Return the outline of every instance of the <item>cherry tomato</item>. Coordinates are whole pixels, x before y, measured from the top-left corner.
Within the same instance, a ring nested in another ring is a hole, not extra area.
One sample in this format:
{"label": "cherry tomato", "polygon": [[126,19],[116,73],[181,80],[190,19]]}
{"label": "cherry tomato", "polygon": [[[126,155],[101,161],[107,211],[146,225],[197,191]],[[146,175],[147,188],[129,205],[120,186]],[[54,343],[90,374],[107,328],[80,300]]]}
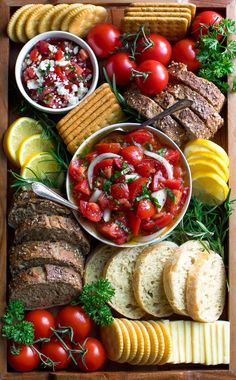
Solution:
{"label": "cherry tomato", "polygon": [[143,186],[145,186],[146,187],[148,180],[147,178],[139,178],[133,181],[133,182],[129,184],[129,187],[130,201],[133,201],[142,191]]}
{"label": "cherry tomato", "polygon": [[103,235],[117,244],[122,244],[126,242],[127,240],[128,234],[120,227],[115,223],[110,221],[111,222],[100,222],[97,227],[99,232]]}
{"label": "cherry tomato", "polygon": [[166,208],[170,213],[175,214],[177,213],[181,206],[182,192],[182,191],[175,189],[172,190],[172,191],[174,199],[173,199],[169,196],[167,196],[166,204]]}
{"label": "cherry tomato", "polygon": [[143,150],[140,148],[133,145],[129,145],[131,146],[124,147],[121,151],[121,154],[124,158],[126,160],[131,164],[133,165],[137,165],[138,164],[142,161],[143,157]]}
{"label": "cherry tomato", "polygon": [[79,180],[82,175],[83,177],[84,172],[86,171],[86,167],[82,165],[83,163],[81,159],[75,159],[71,161],[69,167],[69,174],[71,178],[75,181],[77,181]]}
{"label": "cherry tomato", "polygon": [[129,188],[127,184],[121,183],[116,183],[111,186],[111,193],[112,197],[116,199],[129,198]]}
{"label": "cherry tomato", "polygon": [[156,213],[156,209],[155,207],[149,199],[144,199],[138,202],[137,211],[136,210],[137,216],[141,219],[147,219],[151,217]]}
{"label": "cherry tomato", "polygon": [[[30,371],[34,369],[39,365],[40,361],[39,355],[38,354],[33,348],[33,346],[28,346],[21,344],[20,345],[16,345],[16,348],[19,349],[19,354],[15,354],[17,355],[11,353],[11,347],[9,347],[7,355],[7,359],[10,366],[15,370],[21,372],[26,372]],[[37,349],[37,345],[33,345],[36,347]]]}
{"label": "cherry tomato", "polygon": [[[50,341],[42,344],[41,352],[52,360],[55,364],[54,369],[58,370],[67,368],[71,363],[71,359],[69,356],[69,352],[63,344],[55,338],[52,338]],[[66,341],[65,343],[70,350],[71,348],[70,344]]]}
{"label": "cherry tomato", "polygon": [[82,179],[76,184],[74,188],[74,192],[77,193],[79,192],[89,196],[91,195],[91,191],[89,187],[88,180],[84,178],[85,179]]}
{"label": "cherry tomato", "polygon": [[96,164],[96,165],[94,169],[94,174],[97,174],[98,170],[100,169],[104,170],[104,168],[111,167],[111,169],[113,164],[113,160],[112,158],[108,159],[110,158],[106,159],[105,159]]}
{"label": "cherry tomato", "polygon": [[182,181],[178,179],[164,179],[160,181],[163,183],[164,187],[166,187],[170,189],[178,189],[176,190],[180,189],[181,185],[182,185]]}
{"label": "cherry tomato", "polygon": [[80,370],[85,371],[95,371],[102,367],[104,364],[106,360],[106,353],[104,348],[101,342],[94,338],[89,337],[79,344],[75,345],[74,348],[80,350],[82,345],[82,350],[85,350],[83,357],[82,357],[76,353],[75,352],[74,356],[77,362],[77,364]]}
{"label": "cherry tomato", "polygon": [[163,65],[167,65],[171,57],[172,48],[168,40],[162,36],[157,34],[149,34],[151,35],[147,37],[152,43],[152,47],[151,45],[148,49],[146,46],[145,42],[143,38],[139,39],[137,43],[137,53],[136,58],[139,63],[140,63],[147,60],[153,60],[161,62]]}
{"label": "cherry tomato", "polygon": [[196,71],[201,65],[201,64],[196,58],[197,52],[195,48],[195,41],[189,38],[185,38],[177,42],[173,47],[172,56],[172,60],[176,62],[180,62],[186,64],[189,71]]}
{"label": "cherry tomato", "polygon": [[150,232],[154,232],[159,230],[165,227],[170,224],[173,219],[173,215],[169,213],[163,212],[159,212],[161,213],[156,214],[151,218],[147,220],[142,220],[141,226],[143,230]]}
{"label": "cherry tomato", "polygon": [[180,158],[180,152],[178,150],[174,149],[167,148],[163,156],[164,156],[165,159],[169,161],[170,164],[175,165],[177,164]]}
{"label": "cherry tomato", "polygon": [[131,132],[125,136],[125,141],[126,141],[131,144],[135,142],[141,145],[143,145],[146,143],[153,143],[155,142],[154,137],[152,133],[144,129],[140,129],[132,132]]}
{"label": "cherry tomato", "polygon": [[101,220],[102,216],[102,212],[98,204],[97,204],[93,202],[87,202],[82,200],[81,199],[79,204],[80,206],[80,211],[83,216],[90,220],[94,222],[98,222]]}
{"label": "cherry tomato", "polygon": [[137,67],[137,71],[142,72],[147,74],[147,77],[141,76],[136,76],[135,81],[142,93],[149,95],[154,95],[164,90],[168,83],[169,75],[168,71],[163,64],[157,61],[153,60],[148,60],[143,62]]}
{"label": "cherry tomato", "polygon": [[[218,25],[222,20],[222,16],[218,13],[214,11],[204,11],[200,13],[195,17],[195,18],[192,25],[192,33],[193,37],[197,40],[199,39],[201,35],[203,35],[207,34],[208,29],[205,27],[201,26],[201,24],[204,24],[208,26],[213,25]],[[219,39],[223,37],[219,36]]]}
{"label": "cherry tomato", "polygon": [[141,219],[133,212],[131,210],[128,214],[128,223],[133,235],[134,236],[138,236],[139,234],[140,227],[141,223]]}
{"label": "cherry tomato", "polygon": [[130,59],[130,57],[128,53],[124,52],[120,52],[113,55],[109,58],[105,64],[105,67],[109,78],[112,80],[114,74],[117,85],[121,86],[125,86],[129,84],[131,77],[132,69],[136,69],[136,63]]}
{"label": "cherry tomato", "polygon": [[27,312],[25,319],[26,320],[33,323],[34,327],[34,335],[36,341],[40,338],[48,338],[51,336],[52,332],[51,328],[55,328],[55,320],[53,315],[48,311],[44,309],[36,309],[38,310],[34,310]]}
{"label": "cherry tomato", "polygon": [[57,326],[66,327],[70,326],[73,330],[73,338],[75,342],[76,342],[87,337],[90,333],[92,328],[92,322],[90,318],[84,311],[82,307],[78,306],[66,305],[68,306],[63,307],[59,312],[56,319]]}
{"label": "cherry tomato", "polygon": [[98,58],[105,58],[116,51],[117,48],[121,46],[120,35],[120,31],[114,25],[107,23],[101,23],[94,26],[90,31],[87,37],[87,41],[93,50],[95,54]]}
{"label": "cherry tomato", "polygon": [[135,171],[143,177],[148,177],[155,173],[156,171],[156,163],[157,161],[150,159],[143,159],[141,163],[135,166]]}
{"label": "cherry tomato", "polygon": [[100,143],[102,144],[97,144],[96,147],[95,147],[99,154],[106,153],[112,153],[117,154],[119,153],[121,149],[121,145],[118,143]]}

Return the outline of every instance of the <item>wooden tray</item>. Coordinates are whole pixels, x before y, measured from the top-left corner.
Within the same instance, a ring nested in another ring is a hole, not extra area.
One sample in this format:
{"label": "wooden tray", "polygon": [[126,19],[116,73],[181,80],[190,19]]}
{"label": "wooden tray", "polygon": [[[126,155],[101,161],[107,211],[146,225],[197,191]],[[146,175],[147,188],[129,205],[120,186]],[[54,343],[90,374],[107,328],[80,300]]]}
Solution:
{"label": "wooden tray", "polygon": [[[230,287],[228,315],[231,325],[230,366],[220,366],[178,365],[171,365],[160,367],[135,367],[108,362],[104,371],[94,373],[62,372],[50,373],[46,371],[41,371],[25,373],[16,373],[8,370],[6,352],[7,348],[6,341],[0,337],[0,380],[12,379],[25,380],[45,380],[49,379],[62,380],[119,380],[157,380],[208,380],[212,379],[219,380],[225,380],[236,379],[236,211],[230,220],[229,241],[229,275]],[[14,92],[10,91],[11,83],[14,79],[14,72],[15,58],[22,45],[10,43],[6,33],[6,27],[10,16],[18,7],[28,3],[50,3],[54,4],[67,2],[63,0],[56,1],[38,0],[0,0],[0,136],[1,140],[9,124],[18,117],[17,112],[12,110]],[[2,315],[6,304],[7,284],[7,223],[6,218],[8,193],[7,164],[2,148],[0,148],[0,273],[1,277],[0,290],[0,315]],[[234,167],[236,160],[236,94],[229,94],[227,103],[225,107],[225,125],[216,136],[216,141],[227,149],[230,157],[231,171],[229,184],[232,190],[231,197],[236,199],[236,171]],[[224,16],[236,19],[236,0],[193,0],[199,9],[209,8],[219,10]],[[132,1],[119,0],[115,2],[107,0],[92,0],[93,4],[103,4],[109,9],[109,21],[119,26],[125,7]],[[158,0],[162,2],[188,2],[180,0]],[[69,0],[70,3],[79,2],[87,3],[90,1],[78,0]]]}

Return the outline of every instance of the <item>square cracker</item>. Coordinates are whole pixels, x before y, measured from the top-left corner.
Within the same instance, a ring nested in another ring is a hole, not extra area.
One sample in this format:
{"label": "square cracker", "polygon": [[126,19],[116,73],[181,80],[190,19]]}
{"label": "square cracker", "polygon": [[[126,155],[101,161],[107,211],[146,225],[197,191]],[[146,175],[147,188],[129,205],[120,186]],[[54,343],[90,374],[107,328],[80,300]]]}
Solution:
{"label": "square cracker", "polygon": [[126,16],[129,17],[174,17],[178,18],[181,17],[186,18],[188,22],[188,26],[190,26],[192,18],[190,13],[183,11],[182,13],[181,11],[175,12],[164,12],[157,10],[154,12],[150,11],[138,12],[130,12],[132,11],[127,12]]}
{"label": "square cracker", "polygon": [[173,2],[175,3],[169,2],[165,3],[159,2],[148,3],[142,2],[136,2],[138,3],[133,3],[128,6],[133,7],[155,7],[161,7],[186,8],[190,9],[193,18],[195,16],[196,10],[196,5],[191,3],[187,3],[183,4],[184,3],[179,3]]}

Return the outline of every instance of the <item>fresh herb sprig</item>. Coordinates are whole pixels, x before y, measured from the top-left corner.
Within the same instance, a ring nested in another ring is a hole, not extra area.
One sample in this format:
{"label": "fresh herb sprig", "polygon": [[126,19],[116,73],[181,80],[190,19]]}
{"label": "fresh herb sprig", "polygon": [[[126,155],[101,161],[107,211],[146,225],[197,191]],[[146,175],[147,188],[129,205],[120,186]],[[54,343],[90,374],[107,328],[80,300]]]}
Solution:
{"label": "fresh herb sprig", "polygon": [[34,328],[32,323],[24,320],[24,307],[22,302],[18,300],[10,301],[5,310],[5,314],[1,317],[2,327],[1,332],[3,337],[5,337],[9,340],[13,341],[15,343],[29,345],[33,344],[34,338]]}
{"label": "fresh herb sprig", "polygon": [[111,299],[115,293],[115,291],[112,287],[110,283],[107,279],[100,278],[97,282],[93,282],[93,283],[85,285],[79,299],[79,303],[82,305],[85,312],[87,314],[92,318],[97,325],[103,326],[108,325],[112,323],[113,319],[110,308],[107,304]]}
{"label": "fresh herb sprig", "polygon": [[[219,24],[214,24],[210,26],[203,24],[201,27],[207,28],[207,33],[200,35],[200,39],[196,44],[196,48],[198,51],[197,58],[201,63],[201,67],[198,72],[199,76],[200,76],[216,84],[221,91],[225,93],[230,89],[230,87],[227,81],[227,76],[234,73],[234,63],[233,61],[236,57],[236,41],[229,38],[236,34],[236,21],[227,18],[222,20]],[[233,78],[232,91],[236,92],[236,78]],[[219,36],[223,36],[220,39]]]}
{"label": "fresh herb sprig", "polygon": [[211,206],[204,203],[194,196],[192,198],[188,209],[184,217],[180,223],[169,236],[173,240],[178,244],[182,244],[190,239],[204,240],[208,241],[210,248],[219,254],[225,260],[224,246],[228,230],[228,223],[230,215],[233,213],[233,205],[236,200],[230,200],[230,191],[227,198],[221,206]]}

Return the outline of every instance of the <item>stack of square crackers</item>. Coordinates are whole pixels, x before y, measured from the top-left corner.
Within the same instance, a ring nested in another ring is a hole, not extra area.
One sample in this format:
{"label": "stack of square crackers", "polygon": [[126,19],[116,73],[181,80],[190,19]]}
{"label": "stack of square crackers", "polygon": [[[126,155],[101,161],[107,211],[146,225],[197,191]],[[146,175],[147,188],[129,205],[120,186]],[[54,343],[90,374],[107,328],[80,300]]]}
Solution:
{"label": "stack of square crackers", "polygon": [[184,38],[195,15],[196,7],[194,4],[164,3],[134,3],[126,8],[124,17],[121,24],[122,31],[126,33],[134,33],[138,32],[141,26],[145,26],[145,32],[150,33],[158,33],[165,37],[171,41],[175,41]]}
{"label": "stack of square crackers", "polygon": [[116,98],[109,85],[106,83],[98,87],[95,92],[80,102],[80,104],[71,111],[57,123],[56,127],[59,133],[67,147],[68,151],[73,155],[80,145],[87,137],[106,126],[120,122],[126,118]]}
{"label": "stack of square crackers", "polygon": [[54,6],[51,4],[27,4],[18,9],[11,17],[7,28],[7,32],[10,39],[15,42],[25,42],[39,34],[44,32],[57,30],[69,32],[81,37],[86,37],[90,29],[96,24],[105,21],[107,17],[107,11],[104,7],[87,4],[75,3],[73,4],[58,4]]}

